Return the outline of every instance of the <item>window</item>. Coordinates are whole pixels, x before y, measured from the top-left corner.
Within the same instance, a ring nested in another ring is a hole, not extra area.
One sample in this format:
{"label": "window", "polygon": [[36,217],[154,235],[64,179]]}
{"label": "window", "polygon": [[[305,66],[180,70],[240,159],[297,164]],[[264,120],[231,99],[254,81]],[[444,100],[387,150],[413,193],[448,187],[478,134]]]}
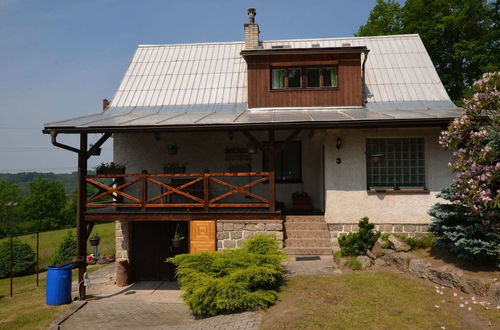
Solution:
{"label": "window", "polygon": [[[275,168],[275,179],[276,183],[301,183],[301,145],[300,141],[291,141],[279,152],[274,156]],[[263,171],[269,171],[269,160],[268,155],[265,151],[263,154]],[[283,142],[274,142],[275,146],[279,148],[283,146]],[[264,147],[270,146],[268,142],[264,143]]]}
{"label": "window", "polygon": [[273,68],[271,71],[271,88],[274,90],[295,89],[308,88],[306,89],[335,88],[337,87],[337,67],[289,67],[285,68]]}
{"label": "window", "polygon": [[424,138],[378,138],[376,139],[366,139],[367,169],[367,185],[369,190],[377,188],[393,189],[397,190],[406,188],[413,189],[425,189],[425,183]]}

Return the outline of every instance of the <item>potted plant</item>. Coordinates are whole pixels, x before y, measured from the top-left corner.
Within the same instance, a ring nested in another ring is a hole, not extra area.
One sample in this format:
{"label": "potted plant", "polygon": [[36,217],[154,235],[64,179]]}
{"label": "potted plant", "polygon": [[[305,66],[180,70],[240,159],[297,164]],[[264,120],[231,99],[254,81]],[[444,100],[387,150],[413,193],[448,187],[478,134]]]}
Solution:
{"label": "potted plant", "polygon": [[98,233],[96,232],[89,240],[91,246],[98,246],[100,242],[100,237]]}
{"label": "potted plant", "polygon": [[312,202],[310,197],[307,192],[294,192],[292,195],[292,203],[293,209],[308,211],[312,210]]}
{"label": "potted plant", "polygon": [[185,163],[185,162],[181,164],[175,161],[168,163],[164,166],[164,173],[172,174],[181,173],[185,173],[186,171],[186,167],[187,163]]}
{"label": "potted plant", "polygon": [[176,142],[175,141],[167,144],[167,150],[169,155],[176,155],[178,151],[178,146]]}
{"label": "potted plant", "polygon": [[108,163],[102,163],[98,165],[95,169],[97,174],[124,174],[125,172],[125,165],[117,163],[116,163],[112,161]]}
{"label": "potted plant", "polygon": [[174,248],[178,248],[182,245],[182,241],[185,239],[183,235],[182,237],[182,234],[176,231],[172,240],[172,245],[173,243]]}

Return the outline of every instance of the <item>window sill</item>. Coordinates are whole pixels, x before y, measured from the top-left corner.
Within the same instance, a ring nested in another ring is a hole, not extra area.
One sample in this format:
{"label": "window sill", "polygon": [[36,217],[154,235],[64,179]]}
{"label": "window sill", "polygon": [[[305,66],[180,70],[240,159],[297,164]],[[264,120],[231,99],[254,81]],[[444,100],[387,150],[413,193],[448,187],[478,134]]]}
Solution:
{"label": "window sill", "polygon": [[367,191],[368,194],[430,194],[430,190],[424,189],[413,189],[395,190],[390,189],[386,190],[383,189],[379,190],[374,190],[372,189]]}
{"label": "window sill", "polygon": [[271,88],[270,91],[271,92],[286,92],[305,91],[328,91],[339,90],[339,87],[298,87],[296,88],[289,88],[275,89]]}

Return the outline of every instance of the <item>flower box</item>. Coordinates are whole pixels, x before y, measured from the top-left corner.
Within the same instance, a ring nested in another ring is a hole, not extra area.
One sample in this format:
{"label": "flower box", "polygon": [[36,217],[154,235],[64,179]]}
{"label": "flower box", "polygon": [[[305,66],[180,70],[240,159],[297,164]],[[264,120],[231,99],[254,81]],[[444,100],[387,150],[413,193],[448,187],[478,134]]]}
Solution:
{"label": "flower box", "polygon": [[123,167],[119,167],[117,168],[106,168],[96,169],[96,174],[125,174],[125,168]]}

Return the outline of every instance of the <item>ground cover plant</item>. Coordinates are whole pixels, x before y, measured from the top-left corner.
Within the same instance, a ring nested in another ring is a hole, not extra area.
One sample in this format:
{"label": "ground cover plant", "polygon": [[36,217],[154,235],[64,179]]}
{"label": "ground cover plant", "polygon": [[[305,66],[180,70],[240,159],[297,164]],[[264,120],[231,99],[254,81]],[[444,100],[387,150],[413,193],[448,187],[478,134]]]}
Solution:
{"label": "ground cover plant", "polygon": [[368,217],[364,217],[359,221],[358,225],[359,229],[358,232],[348,233],[347,235],[341,236],[338,240],[341,250],[343,256],[357,256],[364,255],[366,251],[371,249],[379,237],[381,233],[377,231],[373,231],[374,224],[369,223]]}
{"label": "ground cover plant", "polygon": [[411,250],[422,249],[428,249],[434,247],[436,240],[435,236],[429,233],[421,235],[414,237],[406,236],[408,235],[398,234],[384,233],[379,237],[382,241],[381,247],[386,249],[390,248],[388,238],[391,234],[395,236],[411,247]]}
{"label": "ground cover plant", "polygon": [[280,251],[278,243],[272,235],[257,234],[251,239],[245,240],[243,248],[226,250],[215,252],[204,252],[193,254],[181,254],[167,260],[177,265],[177,273],[179,284],[184,292],[183,297],[185,302],[195,315],[204,316],[211,316],[224,313],[229,313],[268,307],[276,302],[278,295],[278,290],[282,282],[283,269],[281,264],[285,257],[284,253]]}

